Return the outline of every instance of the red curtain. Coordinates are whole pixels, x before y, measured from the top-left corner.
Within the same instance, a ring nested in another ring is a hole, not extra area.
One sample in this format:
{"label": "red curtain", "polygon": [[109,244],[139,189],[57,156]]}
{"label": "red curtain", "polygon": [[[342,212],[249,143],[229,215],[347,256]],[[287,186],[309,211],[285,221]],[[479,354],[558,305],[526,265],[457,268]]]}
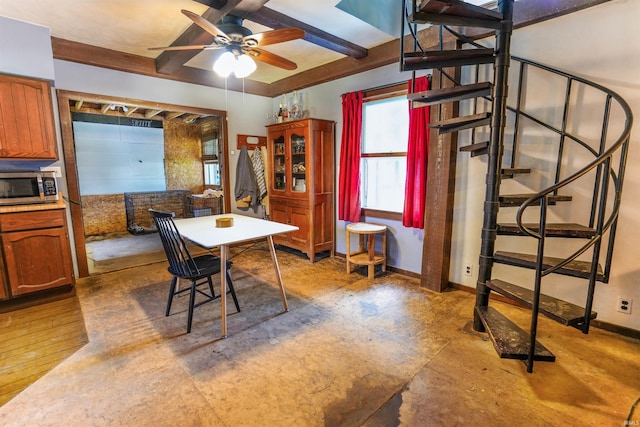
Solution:
{"label": "red curtain", "polygon": [[338,219],[357,223],[360,219],[360,161],[361,147],[362,113],[363,93],[359,91],[342,95],[342,135],[340,157],[340,165],[338,211]]}
{"label": "red curtain", "polygon": [[[430,118],[428,106],[411,109],[409,104],[409,129],[405,192],[405,199],[402,222],[405,227],[423,229],[426,197],[427,164],[429,148],[429,130],[428,126]],[[429,82],[427,77],[420,77],[415,79],[415,93],[429,89]],[[408,83],[408,92],[412,92],[412,82],[411,79]]]}

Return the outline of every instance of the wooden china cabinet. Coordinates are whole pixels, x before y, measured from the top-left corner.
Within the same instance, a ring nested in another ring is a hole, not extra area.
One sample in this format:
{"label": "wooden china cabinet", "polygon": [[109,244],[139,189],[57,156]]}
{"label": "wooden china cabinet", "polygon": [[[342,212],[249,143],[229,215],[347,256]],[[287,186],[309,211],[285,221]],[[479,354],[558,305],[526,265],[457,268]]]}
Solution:
{"label": "wooden china cabinet", "polygon": [[300,119],[267,126],[269,166],[269,190],[270,220],[297,226],[299,230],[295,232],[274,236],[275,243],[302,251],[314,262],[316,253],[329,250],[333,256],[334,244],[333,240],[334,232],[334,122],[320,119]]}

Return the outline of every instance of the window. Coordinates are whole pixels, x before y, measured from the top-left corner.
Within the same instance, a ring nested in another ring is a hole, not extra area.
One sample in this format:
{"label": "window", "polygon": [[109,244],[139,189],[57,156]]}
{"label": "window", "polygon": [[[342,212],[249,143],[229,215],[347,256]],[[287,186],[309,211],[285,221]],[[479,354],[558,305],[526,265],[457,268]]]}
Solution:
{"label": "window", "polygon": [[218,189],[222,185],[220,173],[219,150],[218,132],[213,123],[203,123],[202,146],[202,153],[204,180],[205,188],[213,188]]}
{"label": "window", "polygon": [[394,218],[402,213],[404,205],[404,193],[406,174],[406,161],[409,123],[408,102],[406,96],[406,84],[389,88],[386,92],[373,94],[365,92],[363,107],[363,118],[360,174],[361,188],[361,206],[365,216],[382,216]]}

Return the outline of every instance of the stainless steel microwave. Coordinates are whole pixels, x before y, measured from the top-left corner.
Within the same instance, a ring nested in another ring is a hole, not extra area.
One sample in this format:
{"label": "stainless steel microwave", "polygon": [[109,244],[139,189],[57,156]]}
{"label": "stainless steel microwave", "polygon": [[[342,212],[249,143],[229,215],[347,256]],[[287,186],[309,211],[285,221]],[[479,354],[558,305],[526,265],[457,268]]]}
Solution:
{"label": "stainless steel microwave", "polygon": [[0,205],[32,204],[35,203],[53,203],[59,200],[56,177],[55,172],[35,171],[33,172],[0,172]]}

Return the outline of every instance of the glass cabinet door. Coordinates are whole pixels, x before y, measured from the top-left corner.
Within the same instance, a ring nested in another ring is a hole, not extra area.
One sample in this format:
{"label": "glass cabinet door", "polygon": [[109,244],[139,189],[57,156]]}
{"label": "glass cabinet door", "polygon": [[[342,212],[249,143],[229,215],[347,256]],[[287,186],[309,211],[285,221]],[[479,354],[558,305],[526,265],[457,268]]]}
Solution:
{"label": "glass cabinet door", "polygon": [[292,133],[289,141],[290,145],[291,161],[291,191],[301,193],[306,192],[306,167],[307,169],[306,160],[306,145],[305,136]]}
{"label": "glass cabinet door", "polygon": [[274,190],[285,191],[287,182],[286,175],[285,146],[285,140],[284,136],[280,136],[274,139],[273,160],[273,174],[272,181]]}

